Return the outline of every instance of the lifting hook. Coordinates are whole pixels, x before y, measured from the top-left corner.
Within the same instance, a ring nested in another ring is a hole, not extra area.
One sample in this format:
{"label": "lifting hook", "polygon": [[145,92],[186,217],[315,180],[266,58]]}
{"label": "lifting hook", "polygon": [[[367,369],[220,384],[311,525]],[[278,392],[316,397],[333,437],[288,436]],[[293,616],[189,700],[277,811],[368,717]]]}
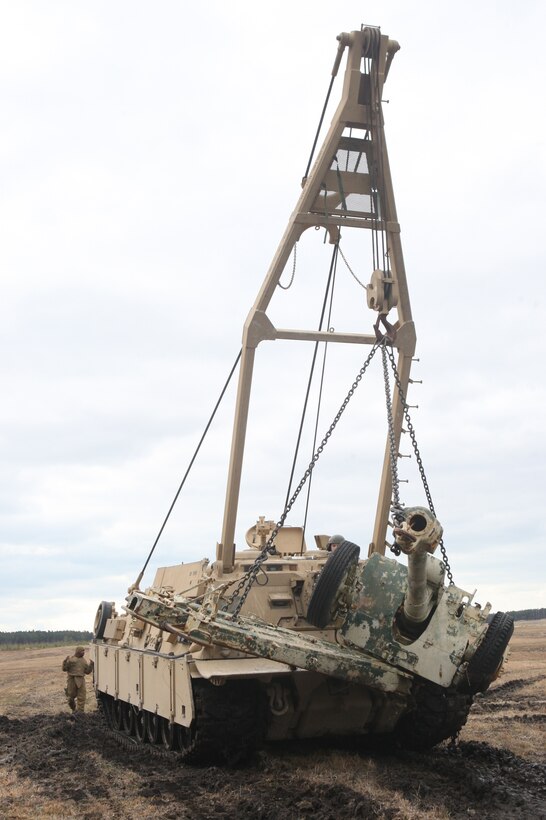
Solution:
{"label": "lifting hook", "polygon": [[[394,325],[387,321],[385,314],[379,314],[377,319],[373,327],[376,337],[378,343],[381,343],[385,341],[389,342],[391,345],[394,344],[396,337],[396,329]],[[385,330],[384,334],[380,329],[380,323],[384,325]]]}

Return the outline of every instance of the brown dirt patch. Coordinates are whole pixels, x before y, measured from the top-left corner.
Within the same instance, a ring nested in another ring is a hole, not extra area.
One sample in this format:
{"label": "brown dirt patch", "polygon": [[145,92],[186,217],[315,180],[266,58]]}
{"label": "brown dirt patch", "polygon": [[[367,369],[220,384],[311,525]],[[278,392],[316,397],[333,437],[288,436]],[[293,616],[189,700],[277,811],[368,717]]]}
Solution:
{"label": "brown dirt patch", "polygon": [[[0,816],[16,820],[37,817],[131,820],[153,818],[240,818],[272,820],[367,818],[445,820],[449,818],[546,818],[546,763],[544,733],[546,690],[546,623],[542,621],[542,633],[534,624],[530,631],[518,625],[506,676],[477,702],[457,747],[443,745],[425,755],[398,751],[389,754],[364,749],[356,743],[307,743],[271,745],[248,766],[237,768],[191,768],[134,747],[124,748],[106,733],[90,692],[90,711],[73,722],[65,711],[60,664],[67,649],[0,652]],[[528,654],[534,655],[533,674],[529,674]],[[542,640],[542,653],[535,649]]]}

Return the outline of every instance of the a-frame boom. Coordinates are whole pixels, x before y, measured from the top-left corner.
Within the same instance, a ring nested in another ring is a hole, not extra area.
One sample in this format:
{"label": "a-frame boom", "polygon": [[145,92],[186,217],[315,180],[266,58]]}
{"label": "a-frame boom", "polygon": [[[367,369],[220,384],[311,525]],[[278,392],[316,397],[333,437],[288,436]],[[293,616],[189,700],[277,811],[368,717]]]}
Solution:
{"label": "a-frame boom", "polygon": [[[415,334],[412,319],[395,204],[384,133],[381,100],[383,87],[392,58],[400,46],[374,28],[367,27],[359,31],[341,34],[332,74],[336,74],[345,50],[347,54],[342,96],[323,144],[311,170],[256,300],[244,325],[241,360],[222,534],[217,549],[217,559],[226,574],[233,570],[235,549],[234,541],[255,351],[260,341],[284,339],[337,343],[372,344],[377,340],[375,334],[343,333],[296,329],[280,329],[273,326],[266,313],[268,306],[296,242],[307,228],[319,226],[327,229],[331,243],[338,243],[341,229],[365,229],[382,233],[385,242],[388,272],[389,304],[371,306],[385,316],[391,304],[397,310],[394,344],[398,351],[398,367],[402,388],[406,392],[415,344]],[[391,496],[390,451],[387,441],[374,529],[370,551],[384,552],[386,529]],[[398,449],[403,408],[395,391],[393,410],[396,445]]]}

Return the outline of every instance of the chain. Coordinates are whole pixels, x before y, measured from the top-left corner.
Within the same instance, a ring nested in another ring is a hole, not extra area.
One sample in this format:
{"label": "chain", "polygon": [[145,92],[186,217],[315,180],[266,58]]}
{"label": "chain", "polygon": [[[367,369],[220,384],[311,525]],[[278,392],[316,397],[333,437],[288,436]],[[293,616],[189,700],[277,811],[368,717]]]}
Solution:
{"label": "chain", "polygon": [[234,615],[238,615],[260,570],[262,565],[267,560],[268,554],[275,554],[274,540],[284,524],[286,519],[296,500],[311,474],[317,462],[341,417],[364,375],[378,348],[380,343],[375,343],[351,386],[334,419],[316,451],[304,474],[275,527],[262,550],[250,569],[243,575],[234,591],[224,606],[225,611],[234,603],[236,598],[239,597],[237,604],[232,611]]}
{"label": "chain", "polygon": [[349,264],[340,246],[338,246],[338,250],[347,268],[353,277],[360,286],[365,290],[367,290],[367,286],[358,278]]}
{"label": "chain", "polygon": [[293,263],[291,277],[289,283],[286,285],[282,285],[280,281],[278,281],[278,285],[281,289],[288,290],[292,285],[294,280],[296,268],[297,250],[297,240],[294,245],[293,252]]}
{"label": "chain", "polygon": [[[392,406],[388,365],[386,349],[386,343],[384,340],[381,347],[384,381],[387,414],[390,456],[390,464],[392,495],[392,500],[391,509],[396,526],[400,526],[403,520],[402,506],[400,502],[399,485],[398,467],[397,463],[398,457],[394,431],[394,426],[392,414]],[[396,555],[400,555],[401,549],[395,545],[390,547],[391,551]]]}
{"label": "chain", "polygon": [[[417,443],[415,431],[411,421],[405,395],[403,391],[392,349],[384,346],[390,361],[403,409],[404,417],[411,440],[430,511],[434,516],[436,515],[422,460]],[[444,566],[449,580],[449,586],[454,585],[453,576],[442,537],[439,542]]]}

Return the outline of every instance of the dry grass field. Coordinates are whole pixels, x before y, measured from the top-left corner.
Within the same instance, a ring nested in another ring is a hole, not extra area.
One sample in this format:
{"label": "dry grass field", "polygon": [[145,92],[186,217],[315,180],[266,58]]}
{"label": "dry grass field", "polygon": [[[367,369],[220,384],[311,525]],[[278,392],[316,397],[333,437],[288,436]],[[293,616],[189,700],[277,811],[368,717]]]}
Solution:
{"label": "dry grass field", "polygon": [[104,731],[89,682],[88,711],[80,721],[69,720],[63,692],[64,676],[60,669],[67,648],[0,652],[0,818],[82,818],[86,820],[150,818],[241,818],[269,820],[361,818],[384,818],[388,820],[446,820],[450,818],[546,818],[546,620],[531,622],[517,622],[509,659],[502,677],[483,695],[478,697],[456,747],[445,744],[427,753],[365,751],[354,743],[270,745],[254,763],[240,768],[192,768],[133,749],[124,749]]}

